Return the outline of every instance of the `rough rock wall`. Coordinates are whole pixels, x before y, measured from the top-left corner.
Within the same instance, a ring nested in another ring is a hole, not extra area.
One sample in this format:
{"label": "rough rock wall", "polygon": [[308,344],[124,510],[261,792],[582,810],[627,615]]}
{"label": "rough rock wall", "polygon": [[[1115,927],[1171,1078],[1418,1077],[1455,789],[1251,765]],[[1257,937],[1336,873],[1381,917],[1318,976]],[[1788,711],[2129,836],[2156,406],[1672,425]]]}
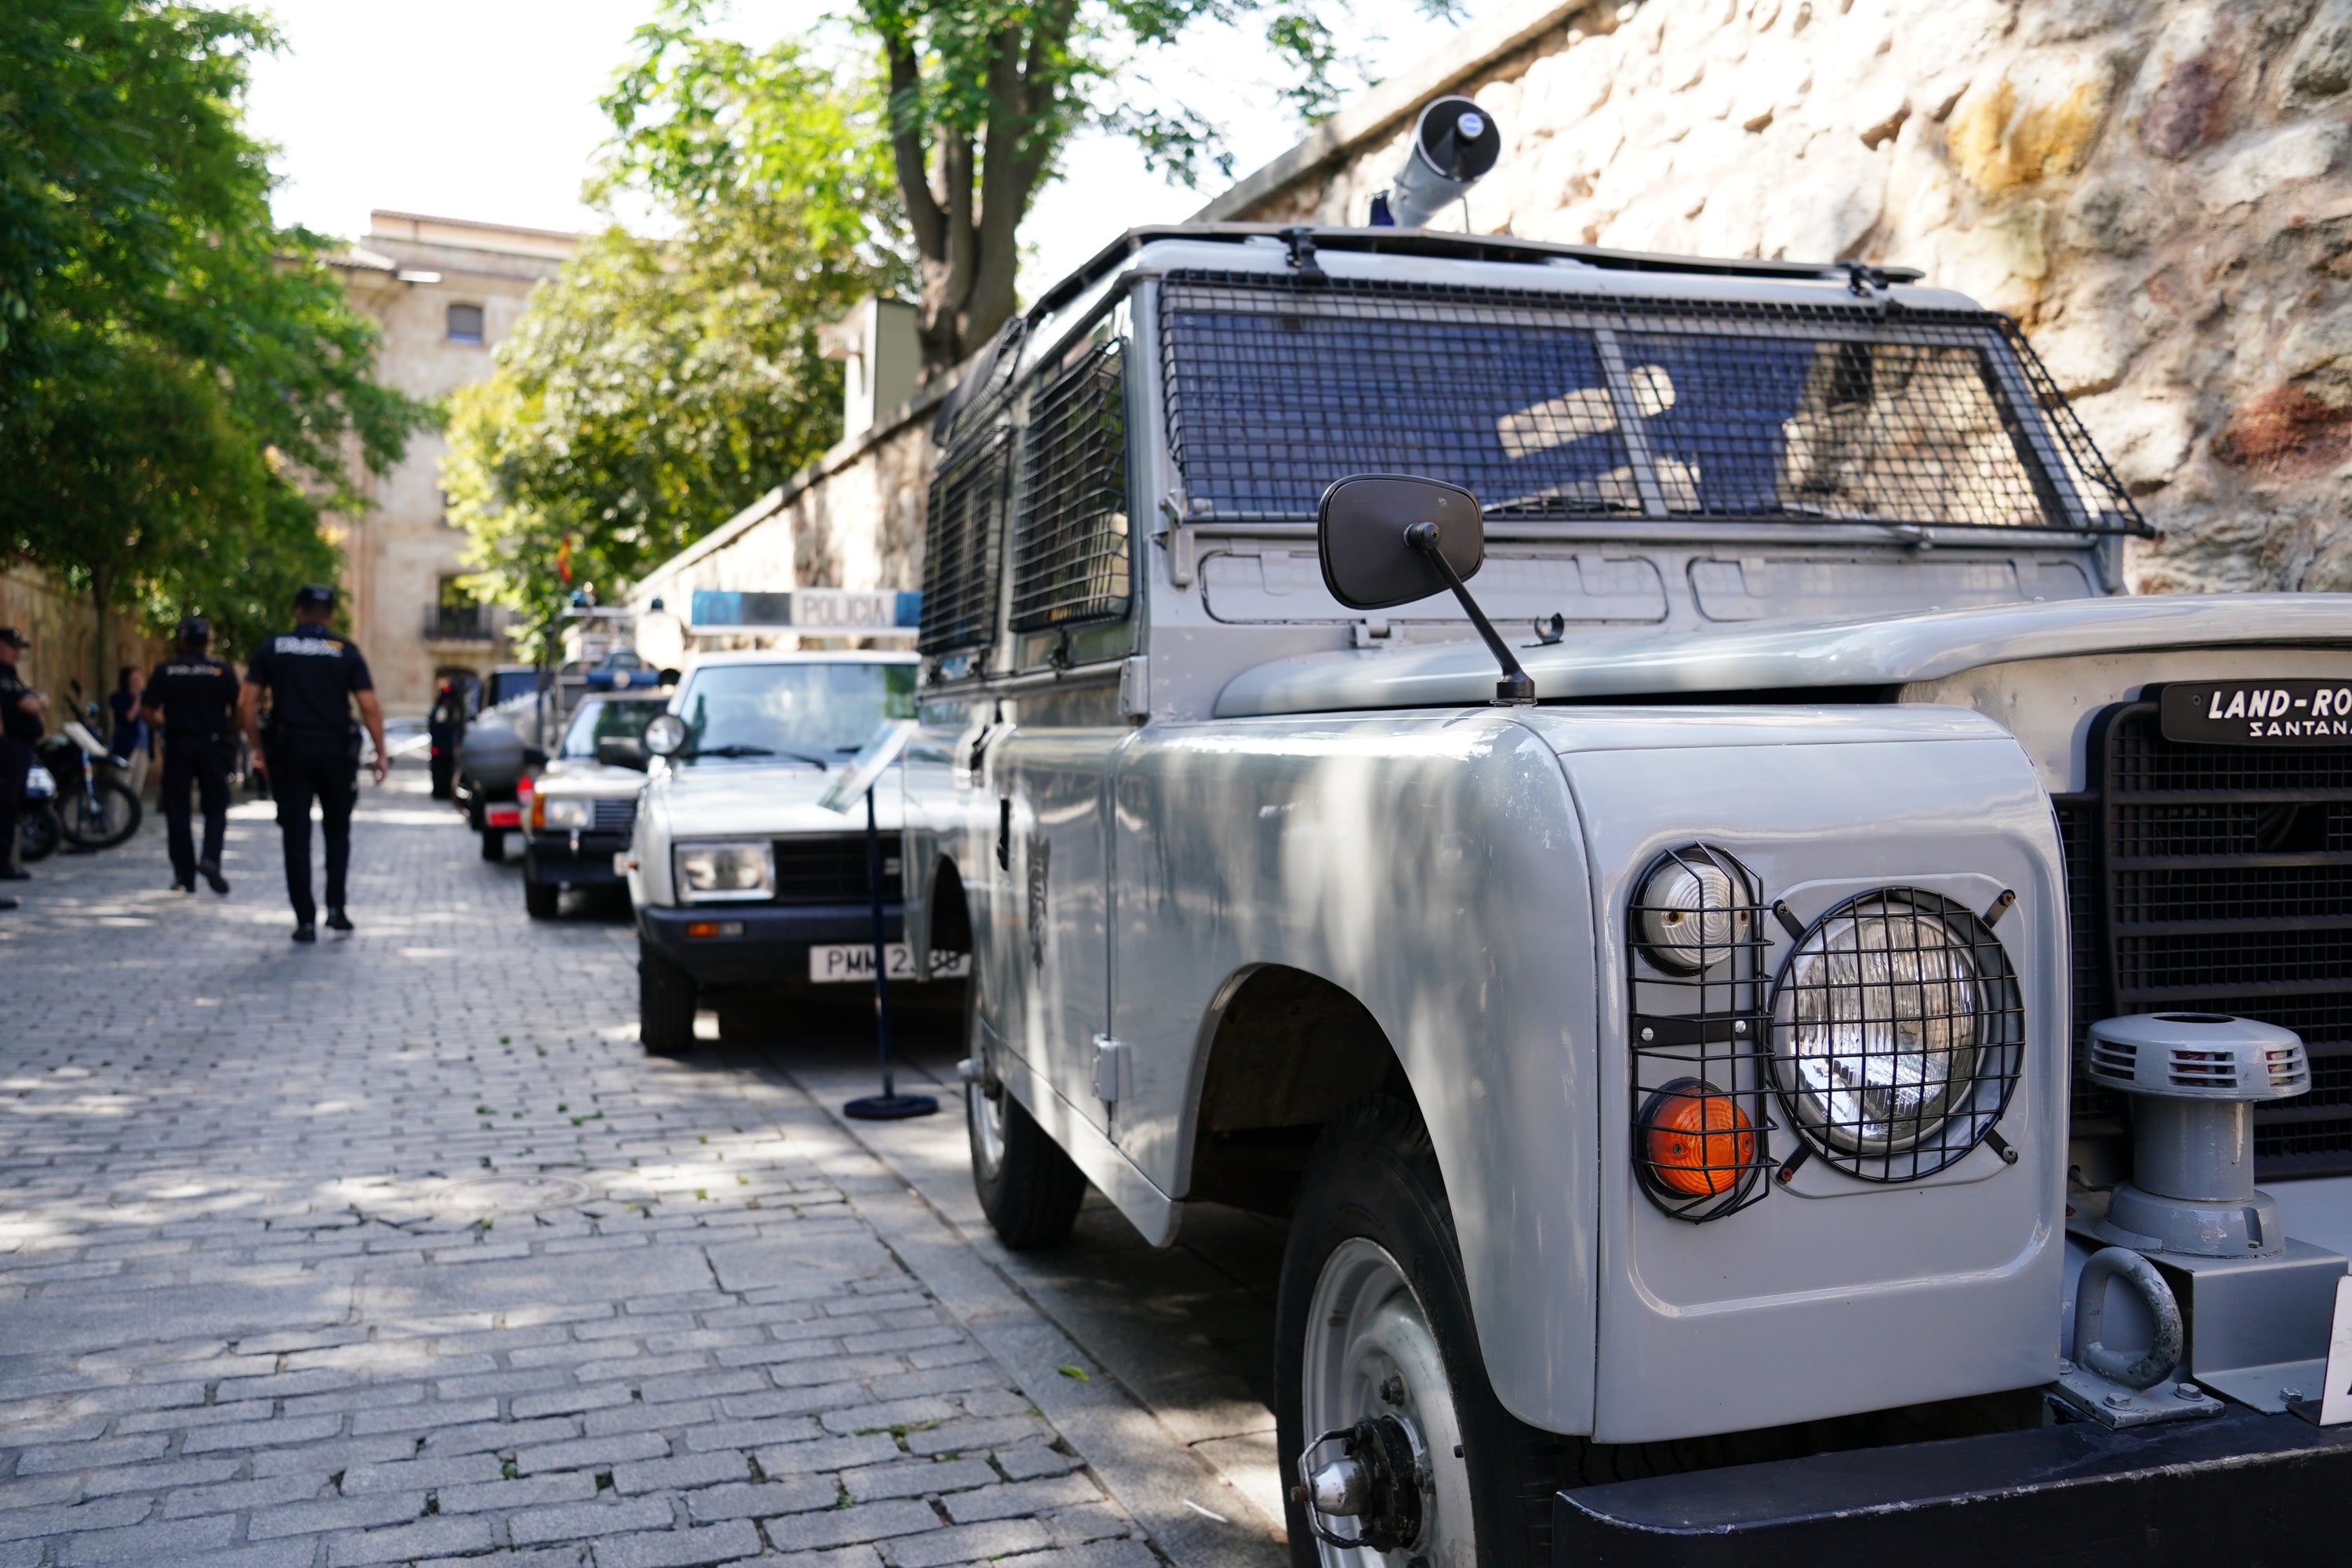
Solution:
{"label": "rough rock wall", "polygon": [[[1502,163],[1467,202],[1472,229],[1635,249],[1903,263],[2017,317],[2162,537],[2132,547],[2132,576],[2144,592],[2294,587],[2352,591],[2352,496],[2345,484],[2352,394],[2352,0],[1650,0],[1565,13],[1561,27],[1465,87],[1498,119],[1507,140]],[[1407,127],[1270,195],[1243,217],[1358,224],[1401,160]]]}

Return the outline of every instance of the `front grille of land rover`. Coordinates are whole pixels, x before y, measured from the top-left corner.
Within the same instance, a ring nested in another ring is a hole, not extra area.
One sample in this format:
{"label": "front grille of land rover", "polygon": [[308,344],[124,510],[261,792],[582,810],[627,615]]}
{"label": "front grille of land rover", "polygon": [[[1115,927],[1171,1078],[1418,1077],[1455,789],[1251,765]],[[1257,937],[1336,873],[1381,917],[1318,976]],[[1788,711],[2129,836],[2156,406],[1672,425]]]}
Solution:
{"label": "front grille of land rover", "polygon": [[[2067,834],[2070,881],[2084,841],[2098,858],[2098,901],[2088,912],[2074,900],[2077,1038],[2092,1019],[2115,1014],[2189,1010],[2240,1015],[2296,1030],[2310,1051],[2314,1089],[2305,1096],[2254,1107],[2256,1174],[2263,1178],[2352,1173],[2352,747],[2226,746],[2170,742],[2162,735],[2156,703],[2145,700],[2109,708],[2094,725],[2093,754],[2103,771],[2095,795],[2061,803],[2061,829]],[[2084,1106],[2085,1085],[2076,1077],[2075,1113],[2113,1109]]]}
{"label": "front grille of land rover", "polygon": [[1027,424],[1021,491],[1016,510],[1011,626],[1018,633],[1124,617],[1129,607],[1130,578],[1121,344],[1115,340],[1094,348],[1036,394]]}
{"label": "front grille of land rover", "polygon": [[593,807],[593,828],[597,832],[627,834],[633,832],[637,803],[632,798],[602,798],[594,800]]}
{"label": "front grille of land rover", "polygon": [[2144,532],[2146,525],[2012,322],[1992,312],[1893,310],[1859,297],[1851,306],[1663,300],[1447,285],[1176,270],[1164,280],[1160,312],[1168,434],[1191,518],[1199,521],[1311,521],[1324,488],[1351,472],[1412,473],[1467,487],[1494,516],[1533,520],[1638,517],[1974,528],[2026,526]]}
{"label": "front grille of land rover", "polygon": [[[793,905],[867,904],[869,900],[866,839],[862,834],[780,838],[774,841],[775,870],[775,903]],[[879,846],[883,862],[883,894],[887,902],[899,898],[901,840],[897,834],[885,834]]]}

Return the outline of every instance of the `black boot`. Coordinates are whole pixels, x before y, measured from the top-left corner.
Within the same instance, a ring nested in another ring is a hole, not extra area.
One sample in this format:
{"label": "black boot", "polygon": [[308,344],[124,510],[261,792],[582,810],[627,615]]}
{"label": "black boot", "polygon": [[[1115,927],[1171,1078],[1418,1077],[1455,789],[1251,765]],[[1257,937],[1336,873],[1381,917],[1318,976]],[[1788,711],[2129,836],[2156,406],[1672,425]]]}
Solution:
{"label": "black boot", "polygon": [[229,885],[223,875],[220,868],[216,862],[204,862],[199,865],[198,869],[213,891],[218,896],[226,896],[230,890]]}
{"label": "black boot", "polygon": [[307,921],[298,924],[291,934],[291,940],[299,943],[314,943],[317,939],[316,925]]}
{"label": "black boot", "polygon": [[341,908],[334,908],[328,911],[325,924],[331,931],[341,932],[351,932],[356,928]]}

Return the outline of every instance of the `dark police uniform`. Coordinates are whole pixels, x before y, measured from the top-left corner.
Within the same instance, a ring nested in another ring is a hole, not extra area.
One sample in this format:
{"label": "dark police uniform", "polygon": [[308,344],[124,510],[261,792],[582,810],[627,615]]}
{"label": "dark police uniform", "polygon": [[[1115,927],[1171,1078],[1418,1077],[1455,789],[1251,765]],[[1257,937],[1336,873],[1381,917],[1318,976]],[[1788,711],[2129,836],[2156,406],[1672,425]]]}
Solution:
{"label": "dark police uniform", "polygon": [[38,715],[23,711],[18,703],[31,692],[14,666],[0,665],[0,868],[12,867],[16,855],[25,782],[30,768],[37,764],[34,745],[42,738],[46,726]]}
{"label": "dark police uniform", "polygon": [[271,718],[263,736],[265,756],[283,839],[289,896],[299,925],[312,925],[317,913],[310,885],[310,813],[313,798],[320,805],[325,843],[326,903],[331,911],[344,908],[352,815],[356,800],[360,732],[350,708],[352,694],[373,689],[369,668],[355,645],[321,626],[298,624],[293,632],[264,640],[249,663],[246,679],[272,693]]}
{"label": "dark police uniform", "polygon": [[[176,884],[193,887],[198,865],[219,868],[229,798],[228,757],[240,685],[233,666],[210,656],[183,653],[159,666],[150,677],[142,700],[145,708],[163,710],[165,750],[160,799],[166,820],[169,853]],[[198,790],[205,819],[202,853],[199,858],[192,838],[190,783]]]}

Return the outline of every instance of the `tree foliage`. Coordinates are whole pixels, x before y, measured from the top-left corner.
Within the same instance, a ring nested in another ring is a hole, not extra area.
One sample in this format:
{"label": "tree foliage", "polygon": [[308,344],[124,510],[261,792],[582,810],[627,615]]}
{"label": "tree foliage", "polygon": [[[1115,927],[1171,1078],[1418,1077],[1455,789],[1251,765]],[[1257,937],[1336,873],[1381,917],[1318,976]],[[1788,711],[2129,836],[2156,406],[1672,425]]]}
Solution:
{"label": "tree foliage", "polygon": [[789,42],[761,51],[664,21],[641,31],[639,52],[605,102],[617,132],[591,193],[613,205],[634,196],[660,209],[676,234],[656,241],[614,227],[587,239],[497,351],[494,374],[454,397],[445,481],[457,520],[472,532],[483,580],[499,597],[544,625],[575,584],[623,583],[684,547],[823,451],[840,435],[840,370],[820,357],[816,331],[865,295],[907,288],[911,269],[893,247],[890,173],[881,145],[878,102],[837,82]]}
{"label": "tree foliage", "polygon": [[[925,353],[934,369],[953,365],[977,350],[1014,310],[1019,226],[1072,134],[1088,124],[1133,139],[1153,164],[1195,185],[1207,167],[1229,175],[1234,166],[1215,125],[1181,102],[1155,102],[1135,62],[1202,24],[1262,19],[1266,44],[1295,73],[1284,94],[1306,119],[1318,118],[1336,106],[1338,70],[1355,62],[1339,46],[1328,13],[1347,18],[1346,5],[1325,0],[856,0],[856,23],[877,50],[887,91],[894,170],[910,237],[920,258]],[[1460,0],[1419,0],[1423,11],[1442,18],[1459,15]]]}
{"label": "tree foliage", "polygon": [[266,149],[245,132],[241,107],[251,56],[277,47],[275,33],[251,12],[126,0],[16,0],[0,10],[0,558],[33,560],[90,595],[100,610],[135,605],[157,627],[194,612],[214,618],[230,647],[243,647],[284,616],[295,584],[335,576],[338,555],[318,529],[322,510],[358,510],[367,503],[346,460],[346,443],[377,473],[394,462],[423,409],[373,380],[377,334],[322,262],[323,238],[272,226]]}

